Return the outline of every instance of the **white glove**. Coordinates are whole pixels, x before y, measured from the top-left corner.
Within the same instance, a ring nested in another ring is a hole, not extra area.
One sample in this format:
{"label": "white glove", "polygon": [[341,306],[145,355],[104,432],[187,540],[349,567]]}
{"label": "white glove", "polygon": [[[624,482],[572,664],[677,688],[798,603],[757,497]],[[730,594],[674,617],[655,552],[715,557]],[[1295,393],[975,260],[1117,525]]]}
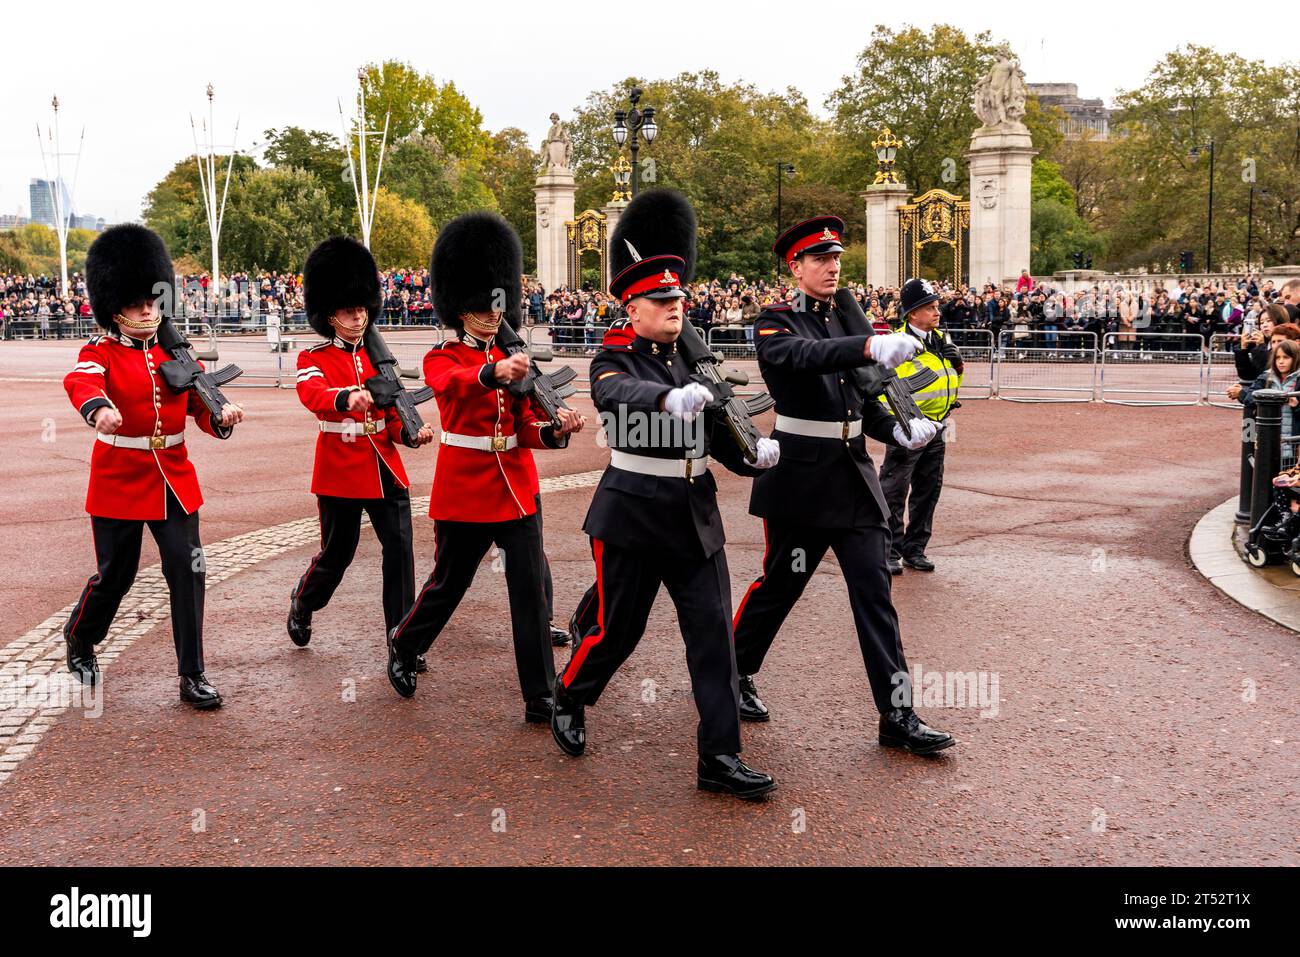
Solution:
{"label": "white glove", "polygon": [[938,425],[931,420],[914,418],[910,422],[912,435],[910,439],[906,437],[900,424],[894,425],[893,434],[896,441],[902,446],[910,450],[916,450],[925,446],[938,432]]}
{"label": "white glove", "polygon": [[872,359],[888,369],[892,369],[914,357],[921,349],[920,341],[905,333],[893,333],[873,336],[868,340]]}
{"label": "white glove", "polygon": [[769,469],[778,463],[780,454],[779,442],[771,438],[759,438],[757,444],[757,459],[754,467],[761,469]]}
{"label": "white glove", "polygon": [[713,396],[709,389],[696,382],[691,382],[682,387],[673,389],[666,395],[664,403],[664,410],[669,413],[685,420],[694,420],[704,409]]}

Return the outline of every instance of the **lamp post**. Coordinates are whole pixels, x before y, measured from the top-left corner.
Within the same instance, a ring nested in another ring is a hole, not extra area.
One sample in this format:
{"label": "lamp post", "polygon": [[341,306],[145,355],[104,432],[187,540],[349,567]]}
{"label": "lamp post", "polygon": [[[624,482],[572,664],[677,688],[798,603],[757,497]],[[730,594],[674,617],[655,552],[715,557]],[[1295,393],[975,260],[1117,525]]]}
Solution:
{"label": "lamp post", "polygon": [[[780,236],[783,228],[782,205],[783,200],[782,191],[782,176],[792,178],[796,170],[794,165],[784,161],[779,161],[774,164],[776,169],[777,198],[776,215],[776,236]],[[775,275],[779,280],[780,274],[781,259],[778,255],[776,262],[776,270]]]}
{"label": "lamp post", "polygon": [[224,186],[218,196],[218,181],[219,177],[218,146],[215,142],[214,102],[214,87],[210,82],[205,90],[209,106],[209,116],[201,125],[205,132],[206,142],[200,145],[192,113],[190,118],[201,191],[209,230],[211,250],[211,277],[209,287],[210,305],[214,316],[220,316],[222,294],[219,270],[219,244],[230,183],[237,153],[236,145],[239,123],[237,118],[232,139]]}
{"label": "lamp post", "polygon": [[895,166],[897,150],[902,145],[902,141],[897,138],[887,126],[871,144],[878,158],[878,169],[872,184],[896,184],[900,183]]}
{"label": "lamp post", "polygon": [[[340,118],[343,129],[343,144],[348,163],[348,174],[354,189],[363,244],[369,249],[372,228],[378,193],[390,116],[386,113],[383,131],[367,129],[368,123],[365,106],[365,90],[367,76],[365,68],[359,68],[357,74],[359,86],[356,115],[351,122],[351,132],[348,123],[344,120],[340,100],[339,105]],[[367,169],[367,138],[381,134],[378,156],[378,166],[372,192]],[[353,160],[351,146],[353,136],[357,138],[361,178],[358,182],[356,165]]]}
{"label": "lamp post", "polygon": [[639,187],[639,172],[638,163],[639,139],[643,137],[647,144],[652,143],[657,134],[657,125],[654,119],[656,110],[650,106],[637,108],[643,91],[639,88],[633,88],[630,94],[630,110],[615,110],[613,127],[611,131],[615,142],[620,148],[631,138],[631,195],[635,198]]}
{"label": "lamp post", "polygon": [[1208,151],[1209,157],[1209,181],[1207,225],[1206,270],[1207,274],[1213,271],[1211,254],[1212,248],[1213,200],[1213,188],[1215,144],[1213,138],[1205,146],[1193,146],[1189,154],[1191,158],[1196,159],[1202,151]]}
{"label": "lamp post", "polygon": [[[59,101],[56,94],[51,101],[53,118],[52,123],[43,136],[38,122],[37,127],[38,144],[41,149],[43,167],[51,199],[55,229],[60,251],[60,295],[66,298],[68,293],[67,240],[76,189],[85,130],[83,126],[76,154],[61,152],[59,132]],[[77,157],[72,190],[66,198],[62,172],[62,159],[64,155]],[[55,171],[54,179],[50,177],[46,146],[48,141],[50,148],[48,157],[53,159]]]}

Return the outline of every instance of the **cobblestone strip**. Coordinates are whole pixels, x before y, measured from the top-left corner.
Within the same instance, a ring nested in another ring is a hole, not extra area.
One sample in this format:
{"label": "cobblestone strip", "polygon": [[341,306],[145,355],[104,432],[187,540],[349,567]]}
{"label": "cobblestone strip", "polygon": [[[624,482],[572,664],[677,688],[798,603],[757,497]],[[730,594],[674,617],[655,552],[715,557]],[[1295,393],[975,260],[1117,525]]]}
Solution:
{"label": "cobblestone strip", "polygon": [[[6,781],[22,761],[34,752],[41,738],[68,708],[94,706],[95,698],[65,669],[66,644],[62,633],[75,601],[0,649],[0,785]],[[297,548],[319,541],[318,518],[313,516],[259,529],[204,546],[208,586],[215,585],[244,570]],[[169,618],[168,590],[159,564],[142,569],[122,604],[105,640],[95,650],[103,674],[133,642]],[[542,493],[596,486],[603,471],[598,470],[541,479]],[[428,496],[411,498],[413,516],[428,513]]]}

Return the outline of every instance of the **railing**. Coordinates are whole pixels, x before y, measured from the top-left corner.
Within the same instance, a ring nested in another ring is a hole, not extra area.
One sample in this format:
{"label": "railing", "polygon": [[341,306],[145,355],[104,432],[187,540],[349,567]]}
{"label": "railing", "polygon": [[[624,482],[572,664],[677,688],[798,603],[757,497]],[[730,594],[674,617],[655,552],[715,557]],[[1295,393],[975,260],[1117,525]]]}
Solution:
{"label": "railing", "polygon": [[1081,331],[1018,331],[1003,329],[998,344],[996,370],[996,393],[999,398],[1021,402],[1089,402],[1096,394],[1098,353],[1096,333]]}
{"label": "railing", "polygon": [[[1123,333],[1106,333],[1103,342],[1100,378],[1101,400],[1108,403],[1146,406],[1199,404],[1205,392],[1206,366],[1202,352],[1204,341],[1199,334]],[[1173,375],[1163,370],[1175,369]]]}
{"label": "railing", "polygon": [[992,331],[985,329],[943,330],[961,353],[964,366],[962,382],[958,395],[958,399],[989,399],[995,396],[996,383],[995,379],[996,359]]}

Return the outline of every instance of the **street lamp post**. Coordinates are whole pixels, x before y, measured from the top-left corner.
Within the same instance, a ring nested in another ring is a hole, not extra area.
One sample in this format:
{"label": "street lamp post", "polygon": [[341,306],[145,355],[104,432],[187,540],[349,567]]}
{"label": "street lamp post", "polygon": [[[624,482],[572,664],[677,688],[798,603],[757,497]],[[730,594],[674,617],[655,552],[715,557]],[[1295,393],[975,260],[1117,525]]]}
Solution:
{"label": "street lamp post", "polygon": [[[39,123],[37,127],[38,144],[41,149],[43,167],[51,199],[55,229],[60,251],[60,295],[66,298],[68,294],[67,242],[75,195],[85,130],[83,126],[76,154],[62,152],[59,134],[59,101],[56,94],[51,101],[53,116],[52,123],[43,138]],[[75,155],[77,160],[74,173],[72,190],[65,204],[64,185],[62,171],[62,157]],[[47,139],[50,144],[49,157],[54,160],[55,178],[50,177],[46,146]]]}
{"label": "street lamp post", "polygon": [[[783,228],[782,205],[783,200],[782,193],[782,180],[783,176],[792,178],[796,170],[794,165],[784,161],[779,161],[774,164],[776,168],[777,199],[776,218],[776,236],[780,236]],[[776,265],[776,275],[779,280],[781,260],[778,255]]]}
{"label": "street lamp post", "polygon": [[631,194],[635,198],[639,187],[639,171],[638,164],[639,138],[644,137],[646,144],[652,143],[657,134],[657,125],[654,119],[656,110],[650,106],[637,108],[643,91],[639,88],[633,88],[630,94],[630,110],[615,110],[614,123],[611,132],[616,143],[620,148],[631,138]]}
{"label": "street lamp post", "polygon": [[1213,195],[1215,144],[1213,138],[1204,146],[1193,146],[1190,152],[1191,158],[1196,158],[1202,150],[1208,151],[1209,157],[1209,179],[1207,227],[1206,273],[1212,272],[1212,257]]}
{"label": "street lamp post", "polygon": [[207,155],[202,155],[194,119],[191,113],[191,125],[195,148],[195,157],[200,179],[200,187],[209,228],[211,251],[211,277],[209,287],[210,303],[213,315],[219,317],[213,321],[218,323],[221,310],[222,294],[219,270],[219,244],[230,183],[237,154],[236,145],[239,123],[237,118],[232,139],[224,186],[218,196],[219,163],[215,138],[214,104],[214,86],[210,83],[205,87],[209,106],[209,116],[203,124],[207,141],[202,146]]}

